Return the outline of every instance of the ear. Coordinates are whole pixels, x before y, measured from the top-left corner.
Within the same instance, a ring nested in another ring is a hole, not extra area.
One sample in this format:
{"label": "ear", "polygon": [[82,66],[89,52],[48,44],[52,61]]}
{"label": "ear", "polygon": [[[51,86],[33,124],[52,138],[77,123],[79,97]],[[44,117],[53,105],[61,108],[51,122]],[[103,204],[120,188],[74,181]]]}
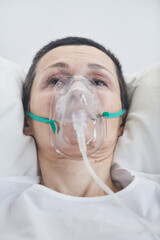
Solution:
{"label": "ear", "polygon": [[125,127],[121,125],[123,124],[121,124],[118,130],[118,137],[122,136],[123,134],[124,128]]}
{"label": "ear", "polygon": [[124,131],[125,124],[127,115],[127,110],[126,113],[121,117],[120,124],[118,131],[118,137],[122,136]]}
{"label": "ear", "polygon": [[28,136],[29,136],[33,135],[32,130],[32,123],[30,118],[26,115],[25,114],[24,125],[23,133]]}

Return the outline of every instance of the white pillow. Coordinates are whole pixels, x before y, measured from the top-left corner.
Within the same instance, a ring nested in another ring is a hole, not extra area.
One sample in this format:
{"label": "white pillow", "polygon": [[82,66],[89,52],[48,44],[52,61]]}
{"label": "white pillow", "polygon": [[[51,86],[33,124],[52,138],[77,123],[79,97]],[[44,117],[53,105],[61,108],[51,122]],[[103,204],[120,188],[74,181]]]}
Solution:
{"label": "white pillow", "polygon": [[[123,136],[119,138],[115,152],[113,163],[113,169],[121,168],[144,172],[160,174],[160,149],[159,145],[160,141],[160,129],[159,125],[160,121],[160,64],[156,64],[151,66],[150,66],[140,72],[125,77],[129,96],[130,108]],[[0,58],[0,140],[0,176],[27,175],[34,176],[38,174],[38,168],[35,143],[32,137],[28,137],[23,134],[23,128],[24,116],[21,98],[22,92],[22,86],[25,75],[20,67],[4,59]]]}
{"label": "white pillow", "polygon": [[22,96],[22,88],[23,82],[25,75],[22,69],[18,66],[0,57],[0,177],[24,175],[37,175],[37,161],[36,150],[34,141],[32,137],[28,137],[23,134],[23,128],[24,116],[22,102],[21,98]]}
{"label": "white pillow", "polygon": [[160,63],[157,63],[146,68],[138,73],[126,76],[125,79],[127,83],[127,87],[129,96],[130,106],[125,128],[123,136],[119,138],[115,151],[113,163],[113,169],[121,168],[144,172],[149,173],[160,174]]}

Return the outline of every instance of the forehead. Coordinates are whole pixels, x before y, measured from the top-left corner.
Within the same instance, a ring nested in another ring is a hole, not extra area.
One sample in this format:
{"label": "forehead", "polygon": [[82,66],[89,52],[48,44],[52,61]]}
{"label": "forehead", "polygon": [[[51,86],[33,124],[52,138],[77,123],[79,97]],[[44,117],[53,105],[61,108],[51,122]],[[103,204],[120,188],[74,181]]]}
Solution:
{"label": "forehead", "polygon": [[100,65],[110,71],[113,76],[113,77],[117,78],[115,67],[114,63],[113,62],[110,57],[100,50],[96,48],[91,46],[82,45],[80,46],[70,45],[68,46],[61,46],[51,50],[42,57],[39,62],[36,69],[36,73],[37,77],[46,69],[51,66],[59,62],[63,62],[66,63],[77,72],[81,71],[81,69],[82,69],[89,64],[95,64]]}

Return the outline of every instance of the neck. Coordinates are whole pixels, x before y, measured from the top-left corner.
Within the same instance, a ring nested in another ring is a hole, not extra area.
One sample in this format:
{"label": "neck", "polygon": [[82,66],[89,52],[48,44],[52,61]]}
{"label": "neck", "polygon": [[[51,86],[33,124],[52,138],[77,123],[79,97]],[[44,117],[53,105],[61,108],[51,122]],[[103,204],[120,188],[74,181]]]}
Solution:
{"label": "neck", "polygon": [[[52,160],[48,158],[39,152],[38,151],[38,156],[42,175],[41,184],[49,188],[61,193],[74,196],[83,197],[93,197],[107,195],[99,186],[92,177],[86,168],[83,160],[74,160],[65,158],[61,158]],[[104,158],[99,158],[102,160],[97,160],[97,158],[90,158],[89,160],[93,169],[99,178],[106,184],[110,187],[112,191],[116,192],[121,190],[113,184],[110,174],[110,167],[113,155],[109,155],[108,157]]]}

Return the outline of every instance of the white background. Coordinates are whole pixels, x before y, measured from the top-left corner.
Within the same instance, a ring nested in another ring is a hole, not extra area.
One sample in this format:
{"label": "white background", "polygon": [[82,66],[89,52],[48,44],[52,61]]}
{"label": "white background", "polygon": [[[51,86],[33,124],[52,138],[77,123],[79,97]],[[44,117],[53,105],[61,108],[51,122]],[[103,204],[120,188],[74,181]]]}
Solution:
{"label": "white background", "polygon": [[23,67],[25,71],[27,71],[36,52],[42,47],[50,41],[59,38],[69,36],[79,36],[88,37],[102,44],[113,52],[119,59],[121,63],[125,74],[136,72],[149,65],[160,61],[160,0],[72,0],[0,0],[0,56],[4,57],[17,63]]}

